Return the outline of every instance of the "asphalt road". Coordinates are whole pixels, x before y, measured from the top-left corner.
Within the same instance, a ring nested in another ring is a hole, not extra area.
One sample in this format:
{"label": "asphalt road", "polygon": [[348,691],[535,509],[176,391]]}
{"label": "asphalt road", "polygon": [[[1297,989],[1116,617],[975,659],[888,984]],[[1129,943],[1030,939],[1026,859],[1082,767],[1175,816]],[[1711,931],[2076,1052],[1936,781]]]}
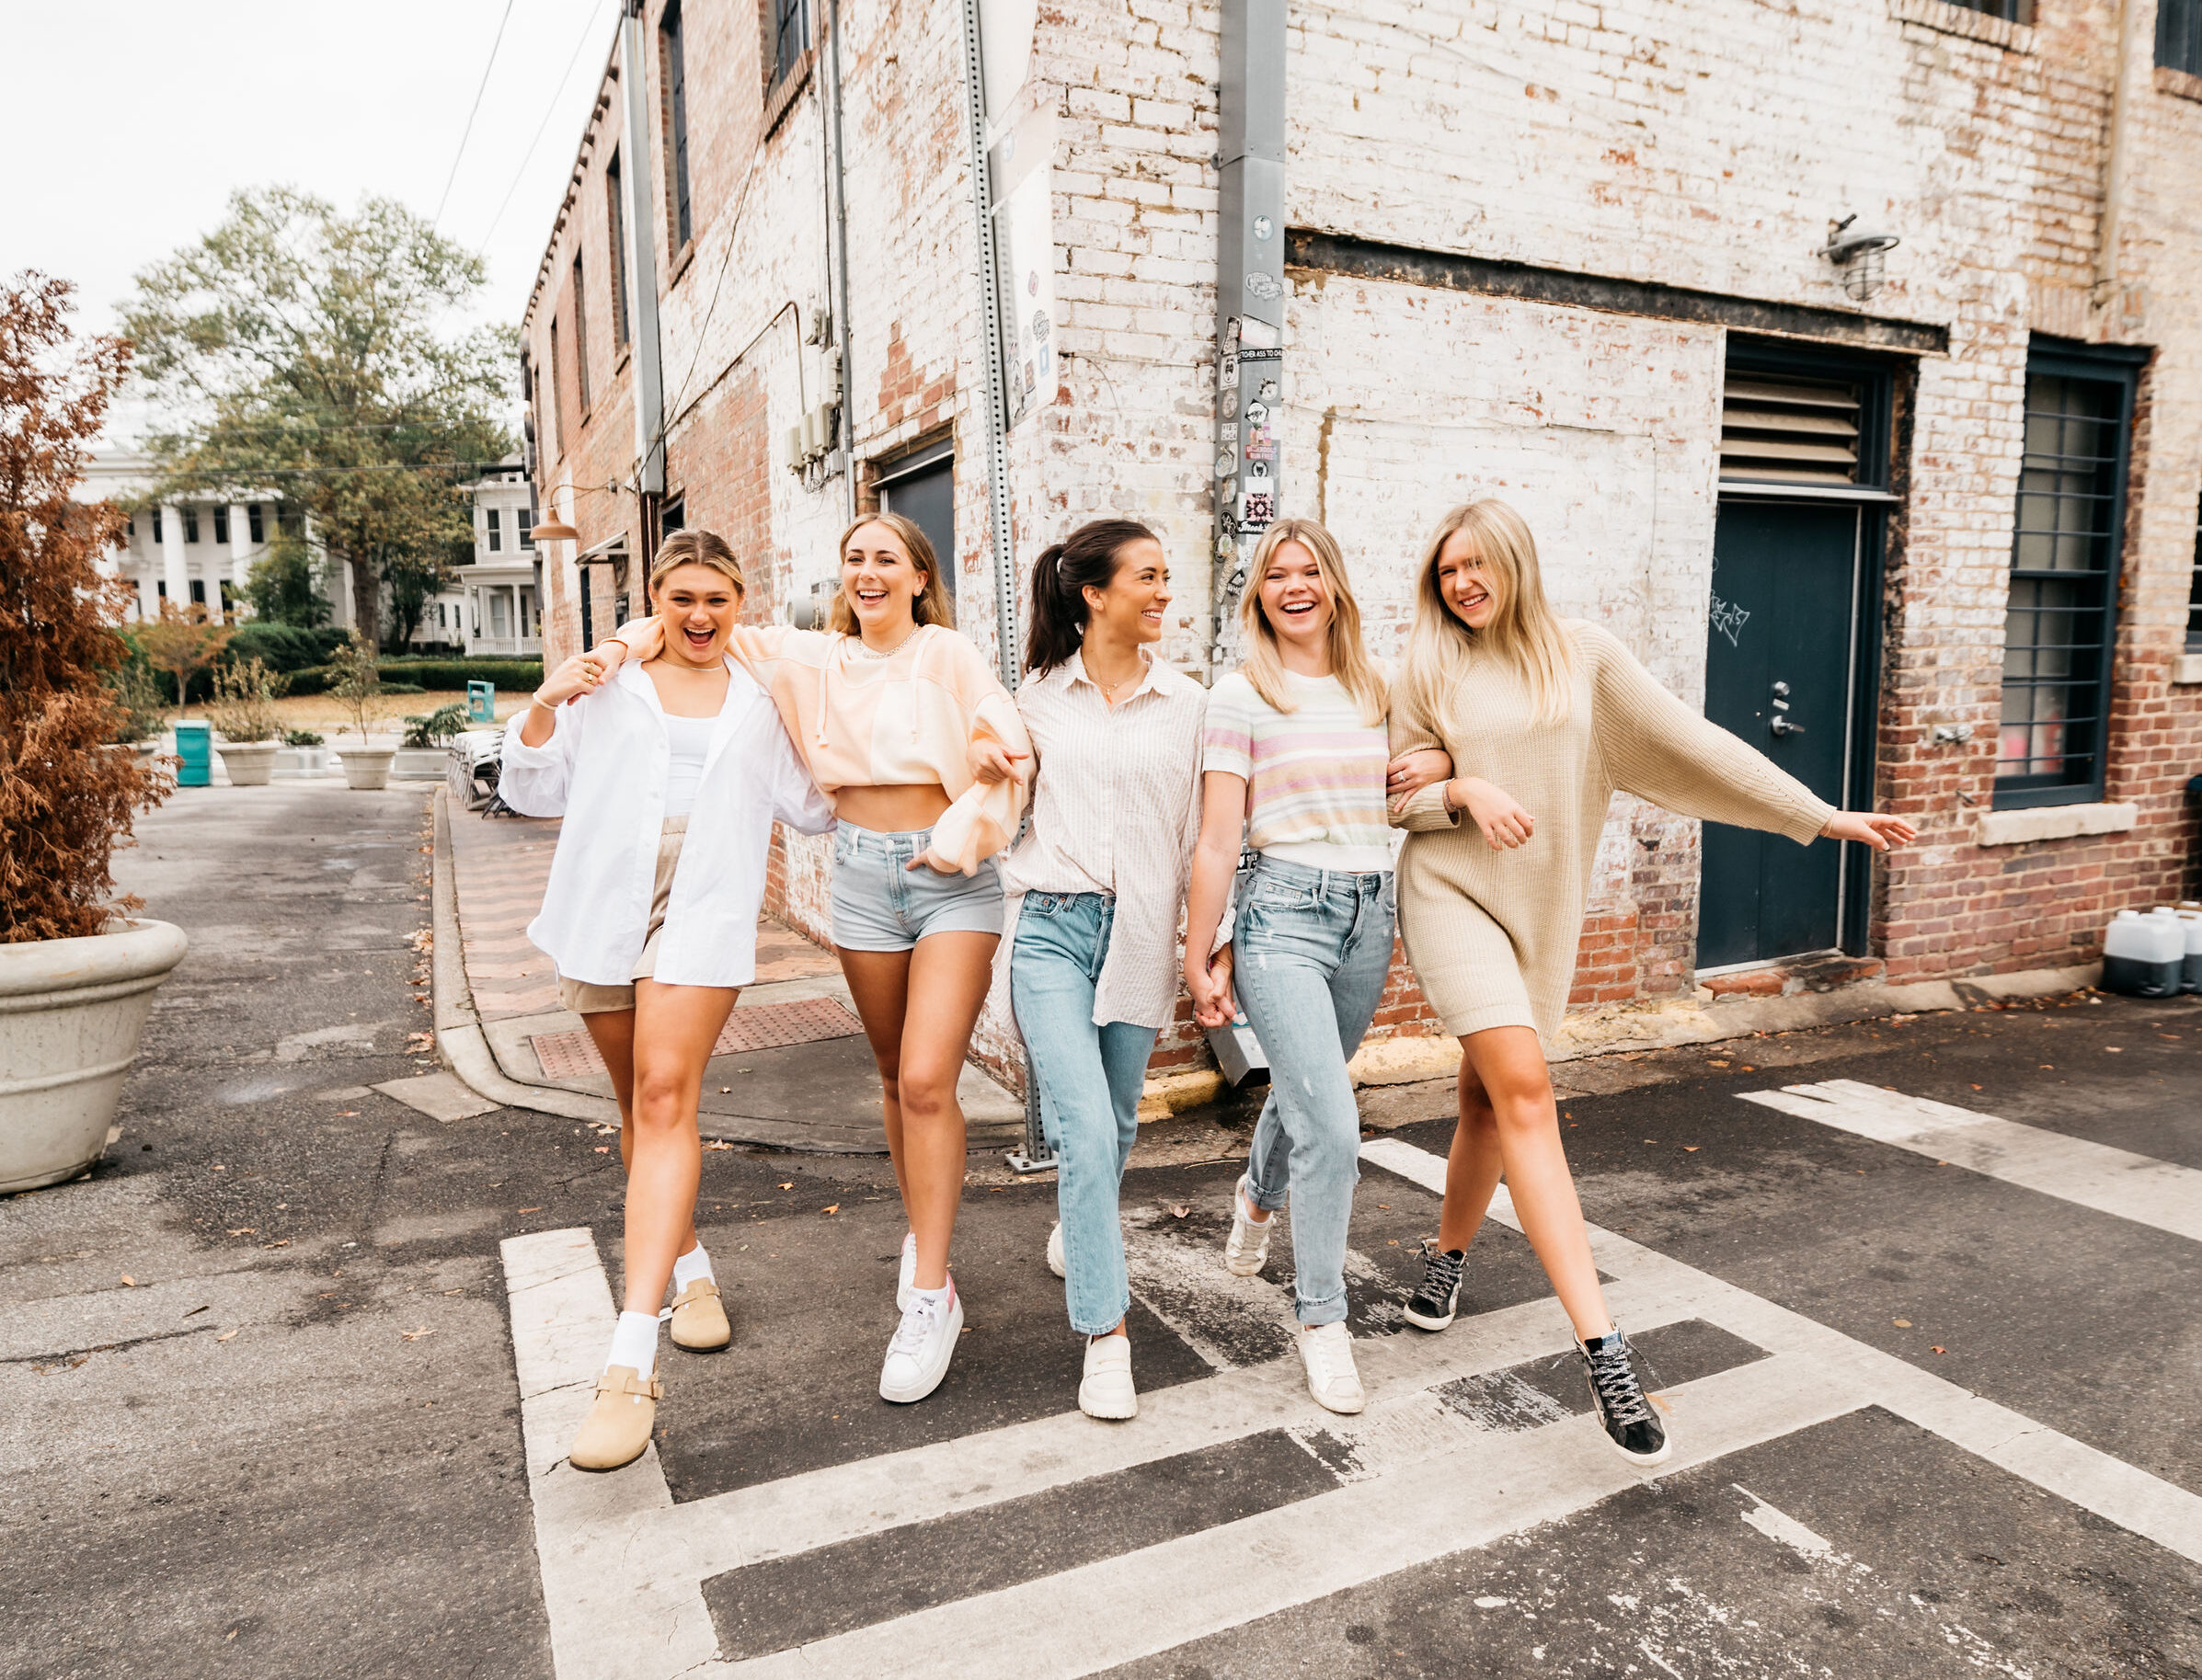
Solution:
{"label": "asphalt road", "polygon": [[[2184,1170],[2202,1171],[2202,1006],[2067,1000],[1664,1053],[1608,1064],[1566,1107],[1569,1144],[1615,1301],[1668,1400],[1677,1463],[1641,1479],[1600,1445],[1533,1257],[1503,1224],[1478,1239],[1457,1326],[1428,1338],[1398,1320],[1437,1202],[1424,1185],[1450,1126],[1413,1118],[1370,1144],[1352,1234],[1353,1324],[1373,1404],[1359,1421],[1315,1410],[1289,1367],[1290,1240],[1257,1281],[1228,1280],[1219,1263],[1230,1162],[1136,1168],[1126,1186],[1141,1418],[1101,1426],[1072,1413],[1079,1354],[1041,1259],[1053,1188],[984,1172],[969,1195],[956,1258],[968,1334],[943,1390],[914,1409],[876,1399],[901,1219],[883,1161],[707,1153],[700,1222],[732,1303],[735,1347],[708,1358],[669,1350],[658,1453],[612,1478],[581,1478],[555,1460],[572,1369],[599,1357],[591,1301],[619,1265],[617,1155],[591,1127],[507,1110],[444,1125],[369,1088],[424,1069],[427,800],[420,791],[283,787],[183,793],[147,821],[120,874],[193,947],[160,998],[109,1159],[89,1180],[0,1202],[0,1668],[7,1677],[806,1674],[1445,1675],[2196,1675],[2202,1663],[2202,1263]],[[2016,1123],[1898,1144],[1913,1097]],[[1847,1122],[1784,1113],[1744,1095],[1846,1080]],[[1436,1091],[1386,1096],[1387,1117],[1441,1110]],[[545,1255],[542,1295],[507,1296]]]}

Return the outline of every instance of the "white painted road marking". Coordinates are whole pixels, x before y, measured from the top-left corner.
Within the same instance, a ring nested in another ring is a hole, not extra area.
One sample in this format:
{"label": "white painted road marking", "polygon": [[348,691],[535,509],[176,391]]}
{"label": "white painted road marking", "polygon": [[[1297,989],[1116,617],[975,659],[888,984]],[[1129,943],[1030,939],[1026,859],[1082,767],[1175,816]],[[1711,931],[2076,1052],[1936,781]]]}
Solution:
{"label": "white painted road marking", "polygon": [[[538,1545],[560,1680],[672,1680],[673,1676],[957,1675],[959,1680],[1072,1680],[1577,1511],[1639,1480],[1584,1416],[1499,1435],[1460,1423],[1424,1429],[1435,1386],[1565,1351],[1571,1337],[1550,1299],[1461,1320],[1447,1335],[1364,1338],[1356,1353],[1372,1403],[1359,1420],[1315,1411],[1291,1355],[1146,1394],[1135,1426],[1097,1426],[1075,1411],[674,1505],[655,1454],[606,1477],[571,1471],[561,1454],[589,1401],[612,1311],[610,1288],[590,1231],[576,1229],[512,1239],[504,1244]],[[1336,1491],[1132,1552],[737,1663],[721,1661],[701,1583],[736,1568],[1004,1502],[1267,1430],[1321,1428],[1353,1447],[1357,1468]],[[2188,1559],[2202,1562],[2202,1499],[1887,1354],[1611,1232],[1590,1228],[1617,1319],[1637,1328],[1703,1318],[1772,1355],[1667,1391],[1676,1471],[1875,1403]],[[1441,1194],[1444,1160],[1393,1137],[1363,1146],[1368,1161]],[[1514,1223],[1503,1187],[1493,1216]]]}
{"label": "white painted road marking", "polygon": [[2105,1145],[1853,1080],[1841,1080],[1738,1094],[1744,1100],[1967,1169],[2055,1197],[2192,1240],[2202,1240],[2202,1172]]}

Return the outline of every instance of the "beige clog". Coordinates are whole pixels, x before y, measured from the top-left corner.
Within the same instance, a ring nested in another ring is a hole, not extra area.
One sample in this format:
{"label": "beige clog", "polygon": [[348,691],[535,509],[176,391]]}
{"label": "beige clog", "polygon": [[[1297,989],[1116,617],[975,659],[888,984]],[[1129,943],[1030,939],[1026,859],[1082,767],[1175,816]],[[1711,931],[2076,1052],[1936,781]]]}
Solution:
{"label": "beige clog", "polygon": [[618,1469],[639,1457],[651,1441],[657,1401],[662,1397],[662,1380],[655,1374],[644,1379],[633,1367],[609,1366],[601,1377],[592,1406],[574,1437],[568,1461],[576,1469],[600,1471]]}
{"label": "beige clog", "polygon": [[679,1347],[692,1351],[712,1351],[726,1347],[731,1340],[730,1324],[715,1281],[702,1277],[684,1288],[673,1302],[670,1323],[671,1340]]}

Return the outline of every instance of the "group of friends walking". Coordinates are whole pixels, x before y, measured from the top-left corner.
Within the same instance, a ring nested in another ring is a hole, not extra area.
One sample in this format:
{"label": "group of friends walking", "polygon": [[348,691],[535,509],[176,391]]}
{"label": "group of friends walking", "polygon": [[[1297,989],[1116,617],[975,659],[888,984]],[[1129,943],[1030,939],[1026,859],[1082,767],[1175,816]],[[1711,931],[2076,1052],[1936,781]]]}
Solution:
{"label": "group of friends walking", "polygon": [[1601,1294],[1542,1048],[1565,1010],[1598,839],[1615,790],[1704,819],[1882,848],[1914,838],[1899,817],[1841,812],[1664,691],[1610,633],[1552,612],[1530,527],[1508,504],[1485,496],[1447,512],[1422,554],[1406,657],[1389,673],[1369,657],[1339,544],[1320,522],[1287,518],[1264,534],[1238,611],[1244,663],[1207,689],[1155,657],[1172,595],[1163,543],[1134,520],[1089,521],[1037,558],[1023,681],[1013,697],[951,622],[935,554],[915,523],[889,513],[862,517],[844,532],[829,630],[741,623],[742,568],[725,542],[705,531],[668,537],[649,569],[650,615],[557,667],[508,729],[500,789],[517,810],[565,818],[534,938],[612,1073],[626,1171],[625,1296],[595,1398],[568,1453],[576,1468],[614,1469],[645,1451],[657,1419],[659,1325],[694,1351],[729,1343],[725,1301],[694,1226],[705,1063],[753,966],[772,822],[832,837],[831,937],[880,1077],[885,1132],[908,1221],[878,1392],[901,1404],[931,1395],[952,1363],[964,1316],[949,1262],[967,1158],[957,1080],[1004,943],[1010,998],[1058,1170],[1058,1219],[1045,1252],[1085,1353],[1078,1405],[1101,1420],[1137,1416],[1120,1197],[1148,1057],[1185,985],[1204,1027],[1245,1015],[1273,1073],[1216,1264],[1242,1277],[1262,1270],[1277,1214],[1289,1206],[1298,1351],[1312,1400],[1336,1413],[1361,1411],[1345,1272],[1360,1130],[1348,1067],[1383,993],[1396,931],[1431,1008],[1462,1051],[1441,1219],[1405,1317],[1426,1333],[1445,1330],[1459,1310],[1469,1249],[1500,1180],[1572,1325],[1600,1424],[1619,1452],[1651,1466],[1669,1449]]}

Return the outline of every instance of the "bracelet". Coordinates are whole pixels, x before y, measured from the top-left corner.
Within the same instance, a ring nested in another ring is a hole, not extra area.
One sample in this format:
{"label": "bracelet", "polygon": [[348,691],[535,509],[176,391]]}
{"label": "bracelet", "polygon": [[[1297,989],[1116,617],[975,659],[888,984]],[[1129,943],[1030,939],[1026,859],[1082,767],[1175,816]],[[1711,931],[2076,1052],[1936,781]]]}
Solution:
{"label": "bracelet", "polygon": [[531,694],[531,703],[533,707],[555,713],[556,705],[552,703],[545,703],[541,699],[539,691]]}

